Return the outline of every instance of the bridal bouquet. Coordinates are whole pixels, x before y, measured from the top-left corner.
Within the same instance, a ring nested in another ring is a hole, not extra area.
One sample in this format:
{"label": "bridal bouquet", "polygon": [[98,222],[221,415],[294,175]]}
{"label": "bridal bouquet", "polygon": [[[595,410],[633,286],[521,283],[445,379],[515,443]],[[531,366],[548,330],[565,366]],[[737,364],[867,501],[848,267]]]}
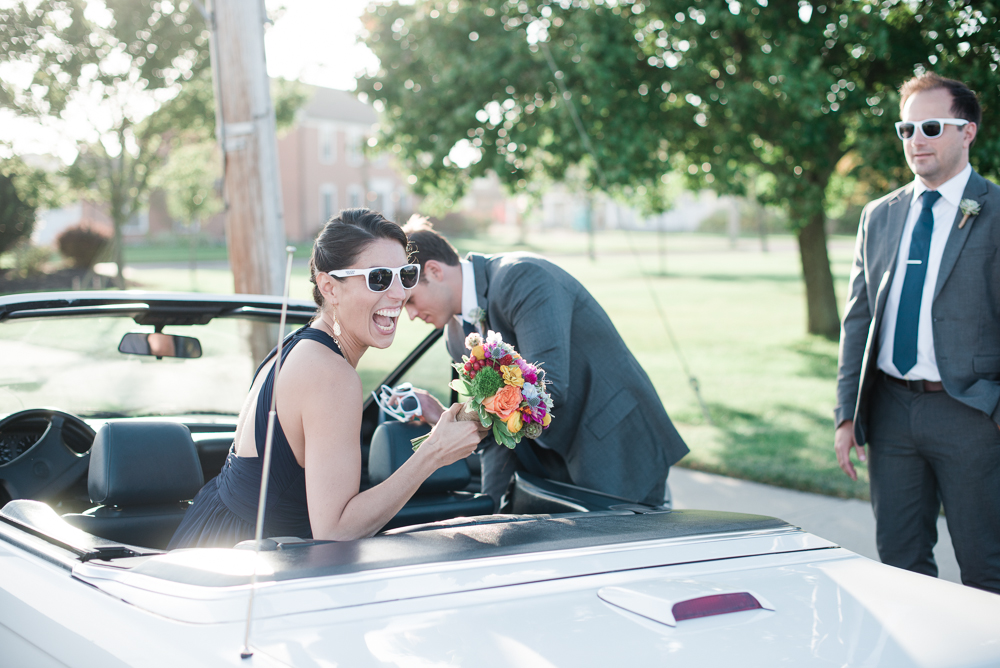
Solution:
{"label": "bridal bouquet", "polygon": [[[463,362],[453,364],[460,377],[450,383],[450,387],[465,396],[471,397],[456,419],[466,421],[478,419],[484,427],[491,427],[497,442],[513,449],[522,437],[536,439],[551,422],[552,401],[545,387],[544,373],[538,366],[528,363],[508,344],[503,341],[499,333],[489,331],[485,340],[477,333],[469,334],[465,342],[472,355],[463,357]],[[429,435],[423,435],[412,440],[414,451]]]}

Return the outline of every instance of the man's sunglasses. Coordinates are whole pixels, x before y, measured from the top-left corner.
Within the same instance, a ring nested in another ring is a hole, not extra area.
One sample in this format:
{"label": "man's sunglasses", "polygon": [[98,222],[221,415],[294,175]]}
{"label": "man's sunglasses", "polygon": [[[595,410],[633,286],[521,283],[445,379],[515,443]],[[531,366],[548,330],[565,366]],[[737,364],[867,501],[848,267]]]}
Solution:
{"label": "man's sunglasses", "polygon": [[363,269],[353,269],[333,270],[326,273],[335,277],[367,276],[367,287],[373,292],[381,292],[387,290],[391,286],[394,276],[398,275],[402,288],[409,290],[416,286],[419,279],[420,271],[420,264],[408,264],[397,268],[379,267]]}
{"label": "man's sunglasses", "polygon": [[944,118],[937,118],[933,119],[927,119],[918,123],[908,122],[896,122],[895,125],[898,136],[902,140],[912,139],[918,126],[922,134],[927,138],[938,138],[942,133],[945,125],[953,125],[961,127],[969,123],[969,121],[964,119]]}

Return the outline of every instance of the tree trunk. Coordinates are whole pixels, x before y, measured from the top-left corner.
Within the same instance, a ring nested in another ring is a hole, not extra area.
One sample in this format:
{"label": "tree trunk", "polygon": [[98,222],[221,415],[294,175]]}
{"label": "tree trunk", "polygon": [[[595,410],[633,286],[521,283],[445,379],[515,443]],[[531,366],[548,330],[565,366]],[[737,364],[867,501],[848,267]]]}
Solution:
{"label": "tree trunk", "polygon": [[116,206],[118,199],[112,198],[112,205],[116,207],[112,212],[113,236],[112,244],[113,246],[113,259],[117,266],[117,274],[114,280],[118,288],[123,290],[126,288],[126,284],[124,275],[125,261],[124,247],[122,229],[127,222],[120,213],[120,206]]}
{"label": "tree trunk", "polygon": [[797,233],[803,274],[806,288],[807,314],[807,331],[835,341],[839,339],[840,325],[838,309],[826,243],[826,233],[824,227],[825,213],[821,210],[809,214],[807,225],[799,229]]}

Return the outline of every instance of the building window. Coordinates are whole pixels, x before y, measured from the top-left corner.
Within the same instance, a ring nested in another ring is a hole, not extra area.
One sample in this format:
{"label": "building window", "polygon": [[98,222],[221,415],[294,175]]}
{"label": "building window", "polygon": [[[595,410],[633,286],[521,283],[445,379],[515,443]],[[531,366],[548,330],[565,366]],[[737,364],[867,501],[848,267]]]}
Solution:
{"label": "building window", "polygon": [[361,134],[355,132],[347,133],[346,142],[346,150],[347,160],[350,165],[355,166],[361,165],[363,161],[363,151],[362,144],[363,138]]}
{"label": "building window", "polygon": [[355,184],[348,187],[348,200],[350,208],[359,208],[364,206],[364,192],[361,186]]}
{"label": "building window", "polygon": [[320,196],[319,205],[320,217],[320,223],[324,224],[330,220],[337,212],[337,194],[336,187],[332,184],[324,184],[320,186]]}
{"label": "building window", "polygon": [[336,159],[336,135],[334,127],[329,125],[324,125],[319,127],[319,161],[323,164],[333,164]]}

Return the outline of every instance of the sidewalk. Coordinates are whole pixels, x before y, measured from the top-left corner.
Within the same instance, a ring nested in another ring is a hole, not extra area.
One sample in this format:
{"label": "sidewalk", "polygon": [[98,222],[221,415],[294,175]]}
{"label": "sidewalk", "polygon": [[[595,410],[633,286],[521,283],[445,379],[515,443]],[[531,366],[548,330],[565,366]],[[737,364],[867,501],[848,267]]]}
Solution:
{"label": "sidewalk", "polygon": [[[843,499],[802,492],[672,466],[669,479],[674,508],[729,511],[766,515],[779,518],[863,556],[878,560],[875,539],[875,523],[870,504],[864,501]],[[941,516],[938,521],[939,541],[934,551],[940,578],[960,583],[959,571],[945,520]]]}

